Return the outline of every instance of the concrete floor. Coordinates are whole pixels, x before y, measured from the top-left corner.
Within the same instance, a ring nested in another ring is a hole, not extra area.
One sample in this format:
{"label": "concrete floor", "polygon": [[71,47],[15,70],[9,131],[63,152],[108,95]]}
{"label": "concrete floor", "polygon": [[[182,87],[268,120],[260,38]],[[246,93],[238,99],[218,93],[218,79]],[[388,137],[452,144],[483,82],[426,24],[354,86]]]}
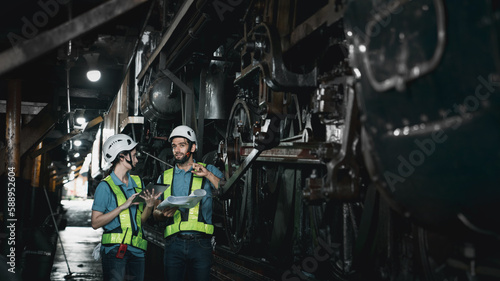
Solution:
{"label": "concrete floor", "polygon": [[[76,280],[80,280],[93,281],[102,280],[102,272],[101,261],[95,261],[92,255],[94,248],[100,241],[103,229],[95,230],[90,227],[90,219],[92,200],[80,200],[64,201],[63,199],[62,203],[67,211],[68,225],[64,230],[59,231],[60,236],[69,266],[69,271],[60,243],[57,244],[57,248],[51,274],[51,281]],[[69,275],[70,270],[72,274]]]}

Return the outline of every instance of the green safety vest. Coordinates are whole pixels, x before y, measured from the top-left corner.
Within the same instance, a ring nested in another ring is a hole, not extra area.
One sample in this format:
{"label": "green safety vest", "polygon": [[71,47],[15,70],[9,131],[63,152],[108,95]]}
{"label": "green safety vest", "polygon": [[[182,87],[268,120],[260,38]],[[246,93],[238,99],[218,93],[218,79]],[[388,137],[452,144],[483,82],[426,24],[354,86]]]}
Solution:
{"label": "green safety vest", "polygon": [[[126,209],[120,212],[119,217],[121,232],[114,232],[117,230],[113,230],[110,232],[105,232],[102,236],[102,245],[119,244],[128,244],[144,250],[147,250],[147,241],[143,237],[143,233],[141,225],[141,218],[144,206],[142,202],[138,206],[135,219],[138,229],[135,234],[133,230],[131,221],[132,219],[132,214],[129,208]],[[112,181],[111,175],[104,179],[108,184],[116,199],[118,206],[126,202],[127,198],[124,191]],[[131,177],[137,186],[134,190],[139,193],[142,189],[141,181],[139,176],[131,175]]]}
{"label": "green safety vest", "polygon": [[[189,214],[187,219],[182,219],[180,210],[176,211],[172,219],[167,220],[167,225],[164,232],[164,237],[167,237],[178,232],[183,231],[195,231],[202,232],[208,234],[213,234],[214,230],[214,225],[204,223],[201,217],[200,211],[200,207],[201,201],[194,207],[189,209]],[[165,199],[171,196],[171,191],[173,187],[172,183],[173,181],[173,168],[172,168],[165,171],[163,177],[163,184],[169,184],[171,188],[167,188],[164,192],[164,197]],[[191,182],[190,193],[195,190],[199,189],[203,186],[204,177],[200,177],[192,175],[191,178]],[[205,167],[207,165],[203,163],[198,163]]]}

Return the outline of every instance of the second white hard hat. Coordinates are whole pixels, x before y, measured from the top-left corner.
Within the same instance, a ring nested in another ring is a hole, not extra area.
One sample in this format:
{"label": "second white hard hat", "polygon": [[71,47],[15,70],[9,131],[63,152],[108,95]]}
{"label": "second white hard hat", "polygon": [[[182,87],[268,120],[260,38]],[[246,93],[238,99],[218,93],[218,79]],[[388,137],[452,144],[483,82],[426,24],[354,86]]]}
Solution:
{"label": "second white hard hat", "polygon": [[184,125],[178,126],[171,132],[169,139],[170,143],[174,137],[183,137],[187,139],[192,142],[196,143],[197,142],[196,135],[194,131],[194,130],[187,126]]}

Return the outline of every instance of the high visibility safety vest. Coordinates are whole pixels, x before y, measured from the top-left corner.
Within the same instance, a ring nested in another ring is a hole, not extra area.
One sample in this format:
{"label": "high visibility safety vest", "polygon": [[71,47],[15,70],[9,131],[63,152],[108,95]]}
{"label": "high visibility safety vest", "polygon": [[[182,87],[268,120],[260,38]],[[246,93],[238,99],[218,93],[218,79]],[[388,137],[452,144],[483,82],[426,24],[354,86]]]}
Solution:
{"label": "high visibility safety vest", "polygon": [[[120,243],[131,245],[144,250],[147,250],[147,241],[143,237],[143,233],[141,225],[141,216],[143,211],[144,205],[142,202],[137,208],[135,221],[138,228],[134,231],[132,224],[132,213],[129,207],[119,213],[120,228],[105,232],[102,236],[102,245],[122,244]],[[109,184],[109,186],[115,197],[118,206],[126,202],[127,198],[123,189],[115,184],[110,175],[103,180]],[[131,177],[137,186],[134,190],[139,193],[142,189],[141,181],[139,177],[131,174]]]}
{"label": "high visibility safety vest", "polygon": [[[183,231],[197,231],[202,232],[208,234],[213,234],[214,230],[214,226],[210,224],[205,223],[200,212],[200,206],[202,202],[201,201],[194,207],[189,209],[189,214],[186,218],[182,218],[180,210],[177,210],[174,215],[173,218],[169,218],[164,232],[164,237],[167,237],[178,232]],[[171,188],[167,188],[164,192],[164,198],[168,198],[172,194],[171,189],[175,187],[172,185],[173,179],[173,173],[174,169],[172,168],[165,171],[163,175],[163,184],[169,184]],[[191,176],[191,184],[189,194],[193,191],[199,189],[203,188],[204,177],[195,176],[193,173]],[[206,164],[202,163],[197,163],[202,165],[206,168]]]}

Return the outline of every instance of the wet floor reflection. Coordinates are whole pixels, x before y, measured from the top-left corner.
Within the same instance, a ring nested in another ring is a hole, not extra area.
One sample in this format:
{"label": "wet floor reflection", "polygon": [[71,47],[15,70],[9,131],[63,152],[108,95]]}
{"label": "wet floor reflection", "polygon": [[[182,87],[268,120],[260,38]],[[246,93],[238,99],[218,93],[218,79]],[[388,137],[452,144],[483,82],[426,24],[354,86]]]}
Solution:
{"label": "wet floor reflection", "polygon": [[102,233],[102,229],[96,230],[92,229],[89,225],[90,213],[92,200],[87,200],[83,201],[61,201],[67,211],[68,225],[69,226],[59,232],[68,263],[67,265],[60,243],[58,243],[51,275],[51,281],[74,280],[84,280],[89,281],[98,280],[102,280],[102,273],[101,262],[94,260],[92,253],[95,247],[100,241]]}

